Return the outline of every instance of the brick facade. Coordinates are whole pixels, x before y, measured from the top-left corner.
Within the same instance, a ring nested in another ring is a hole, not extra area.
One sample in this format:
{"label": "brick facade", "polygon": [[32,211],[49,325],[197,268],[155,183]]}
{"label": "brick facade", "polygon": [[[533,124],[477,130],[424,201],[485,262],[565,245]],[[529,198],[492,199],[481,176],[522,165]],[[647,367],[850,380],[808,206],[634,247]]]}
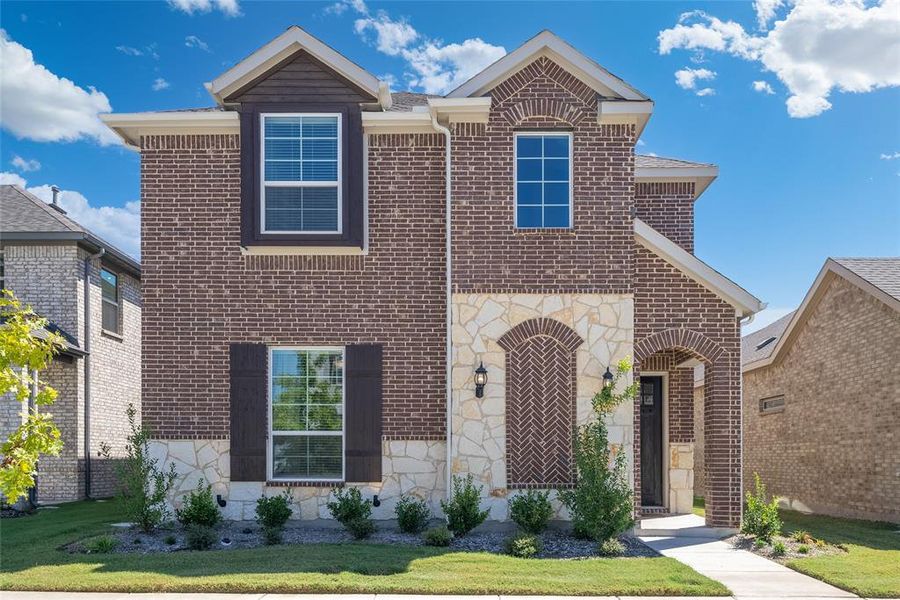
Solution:
{"label": "brick facade", "polygon": [[[836,275],[799,330],[792,344],[780,354],[777,363],[744,373],[744,485],[752,485],[753,472],[758,472],[771,493],[783,497],[786,504],[796,509],[837,516],[900,522],[900,362],[896,359],[900,341],[900,313],[856,286]],[[760,415],[759,400],[784,394],[784,412]]]}
{"label": "brick facade", "polygon": [[691,182],[659,182],[655,183],[636,183],[634,200],[635,216],[643,221],[689,252],[693,253],[694,245],[694,212],[695,184]]}

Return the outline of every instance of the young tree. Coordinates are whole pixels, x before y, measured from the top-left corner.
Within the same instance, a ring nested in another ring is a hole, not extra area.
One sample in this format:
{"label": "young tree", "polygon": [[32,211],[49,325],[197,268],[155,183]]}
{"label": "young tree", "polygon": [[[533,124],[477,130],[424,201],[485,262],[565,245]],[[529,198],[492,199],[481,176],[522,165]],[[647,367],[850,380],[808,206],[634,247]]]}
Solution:
{"label": "young tree", "polygon": [[[47,368],[55,355],[64,347],[64,339],[55,332],[44,338],[35,335],[36,331],[46,327],[48,321],[35,313],[30,306],[24,307],[11,291],[4,289],[0,295],[0,396],[10,394],[23,405],[23,422],[0,447],[3,458],[0,462],[0,491],[11,504],[24,496],[33,485],[38,459],[41,455],[58,455],[62,447],[60,432],[53,422],[51,413],[39,412],[39,408],[51,405],[57,397],[57,391],[33,374]],[[27,401],[34,393],[34,407],[29,407]]]}

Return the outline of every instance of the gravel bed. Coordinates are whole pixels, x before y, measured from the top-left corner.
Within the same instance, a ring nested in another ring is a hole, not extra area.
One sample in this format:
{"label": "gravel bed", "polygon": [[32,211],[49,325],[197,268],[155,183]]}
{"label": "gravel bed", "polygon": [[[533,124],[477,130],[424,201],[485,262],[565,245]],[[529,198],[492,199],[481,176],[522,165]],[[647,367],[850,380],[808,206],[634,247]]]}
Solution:
{"label": "gravel bed", "polygon": [[[795,541],[791,538],[782,536],[775,536],[772,541],[782,541],[785,547],[785,553],[781,555],[776,555],[771,544],[767,544],[761,548],[756,546],[754,537],[738,534],[724,540],[736,548],[746,550],[769,559],[784,563],[793,559],[841,554],[847,551],[842,546],[830,544],[818,545],[813,542],[803,544]],[[807,550],[804,554],[798,551],[801,546],[806,546]]]}
{"label": "gravel bed", "polygon": [[[305,526],[290,523],[284,530],[282,544],[297,545],[324,543],[353,543],[419,546],[425,545],[422,536],[407,534],[392,528],[380,528],[366,540],[356,541],[344,529]],[[133,529],[115,529],[109,533],[118,540],[115,553],[146,553],[187,551],[184,530],[176,524],[168,524],[149,534]],[[539,558],[572,559],[581,559],[597,557],[597,544],[589,540],[576,539],[565,531],[549,530],[542,534],[543,549]],[[223,522],[217,529],[220,542],[211,549],[224,550],[261,547],[263,543],[259,526],[251,522]],[[510,532],[487,531],[474,533],[452,540],[449,549],[470,552],[504,553],[505,541],[514,534]],[[620,539],[625,549],[622,557],[636,557],[657,556],[656,552],[635,538],[621,535]],[[67,550],[71,552],[86,552],[83,539],[68,545]]]}

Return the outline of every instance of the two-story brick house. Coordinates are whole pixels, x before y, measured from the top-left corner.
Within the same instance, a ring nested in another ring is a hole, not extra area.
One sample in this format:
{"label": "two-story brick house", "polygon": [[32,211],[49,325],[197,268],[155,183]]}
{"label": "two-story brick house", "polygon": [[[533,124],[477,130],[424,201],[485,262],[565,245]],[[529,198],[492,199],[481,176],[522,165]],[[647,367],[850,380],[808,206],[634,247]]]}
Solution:
{"label": "two-story brick house", "polygon": [[[158,434],[156,453],[178,466],[183,491],[205,476],[227,502],[226,515],[252,519],[255,499],[265,490],[292,487],[301,519],[328,516],[323,505],[332,485],[357,485],[380,501],[375,518],[390,518],[399,493],[418,493],[438,512],[451,474],[474,474],[494,519],[506,520],[508,498],[521,488],[560,488],[572,483],[571,428],[586,419],[609,365],[633,355],[644,391],[634,406],[621,406],[610,422],[613,441],[629,455],[639,505],[682,512],[690,509],[693,424],[690,370],[699,360],[709,364],[706,421],[709,522],[734,527],[741,514],[739,321],[762,308],[758,300],[693,256],[693,202],[718,174],[712,165],[634,155],[634,146],[653,110],[652,100],[545,30],[444,97],[391,92],[386,84],[298,27],[292,27],[207,85],[218,106],[206,110],[110,115],[104,119],[141,157],[144,288],[143,418]],[[472,375],[483,364],[487,383],[476,387]]]}
{"label": "two-story brick house", "polygon": [[[64,445],[60,456],[42,458],[38,464],[36,500],[41,503],[72,501],[89,497],[100,498],[114,495],[116,488],[114,462],[124,455],[128,428],[125,410],[129,403],[141,408],[141,269],[134,259],[73,221],[57,203],[48,204],[30,193],[12,185],[2,185],[0,191],[0,285],[51,322],[50,328],[63,335],[67,345],[40,377],[59,392],[56,402],[48,408],[61,432]],[[3,440],[22,423],[22,405],[11,395],[0,397],[0,436]],[[108,456],[101,452],[105,443],[110,447]]]}

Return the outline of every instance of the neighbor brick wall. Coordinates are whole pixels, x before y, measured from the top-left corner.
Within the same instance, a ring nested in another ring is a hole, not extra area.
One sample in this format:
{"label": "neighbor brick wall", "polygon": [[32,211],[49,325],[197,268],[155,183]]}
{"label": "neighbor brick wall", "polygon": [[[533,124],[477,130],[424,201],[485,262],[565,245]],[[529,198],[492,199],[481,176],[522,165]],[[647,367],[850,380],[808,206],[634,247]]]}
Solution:
{"label": "neighbor brick wall", "polygon": [[635,216],[649,225],[689,252],[693,253],[694,245],[694,202],[695,184],[691,182],[655,182],[653,183],[637,183],[635,187]]}
{"label": "neighbor brick wall", "polygon": [[[793,507],[836,516],[900,522],[900,378],[900,313],[842,278],[835,276],[795,338],[776,364],[744,374],[744,484],[751,485],[754,472],[758,472],[771,493],[786,497]],[[759,411],[759,399],[782,394],[785,398],[784,412],[762,415]]]}
{"label": "neighbor brick wall", "polygon": [[369,141],[369,253],[364,256],[242,256],[240,246],[240,141],[237,135],[152,136],[142,138],[142,212],[144,299],[143,417],[160,438],[222,439],[229,436],[228,344],[234,342],[303,345],[384,344],[384,437],[391,439],[443,439],[445,418],[444,375],[444,137],[436,134],[371,135]]}
{"label": "neighbor brick wall", "polygon": [[[635,131],[633,126],[597,124],[597,93],[547,58],[539,58],[491,90],[492,105],[488,124],[458,124],[453,127],[453,164],[454,290],[458,292],[515,292],[543,293],[566,292],[630,293],[631,287],[633,233],[630,213],[633,200],[633,151]],[[574,141],[574,228],[570,230],[516,230],[514,218],[514,133],[517,129],[573,131]]]}

